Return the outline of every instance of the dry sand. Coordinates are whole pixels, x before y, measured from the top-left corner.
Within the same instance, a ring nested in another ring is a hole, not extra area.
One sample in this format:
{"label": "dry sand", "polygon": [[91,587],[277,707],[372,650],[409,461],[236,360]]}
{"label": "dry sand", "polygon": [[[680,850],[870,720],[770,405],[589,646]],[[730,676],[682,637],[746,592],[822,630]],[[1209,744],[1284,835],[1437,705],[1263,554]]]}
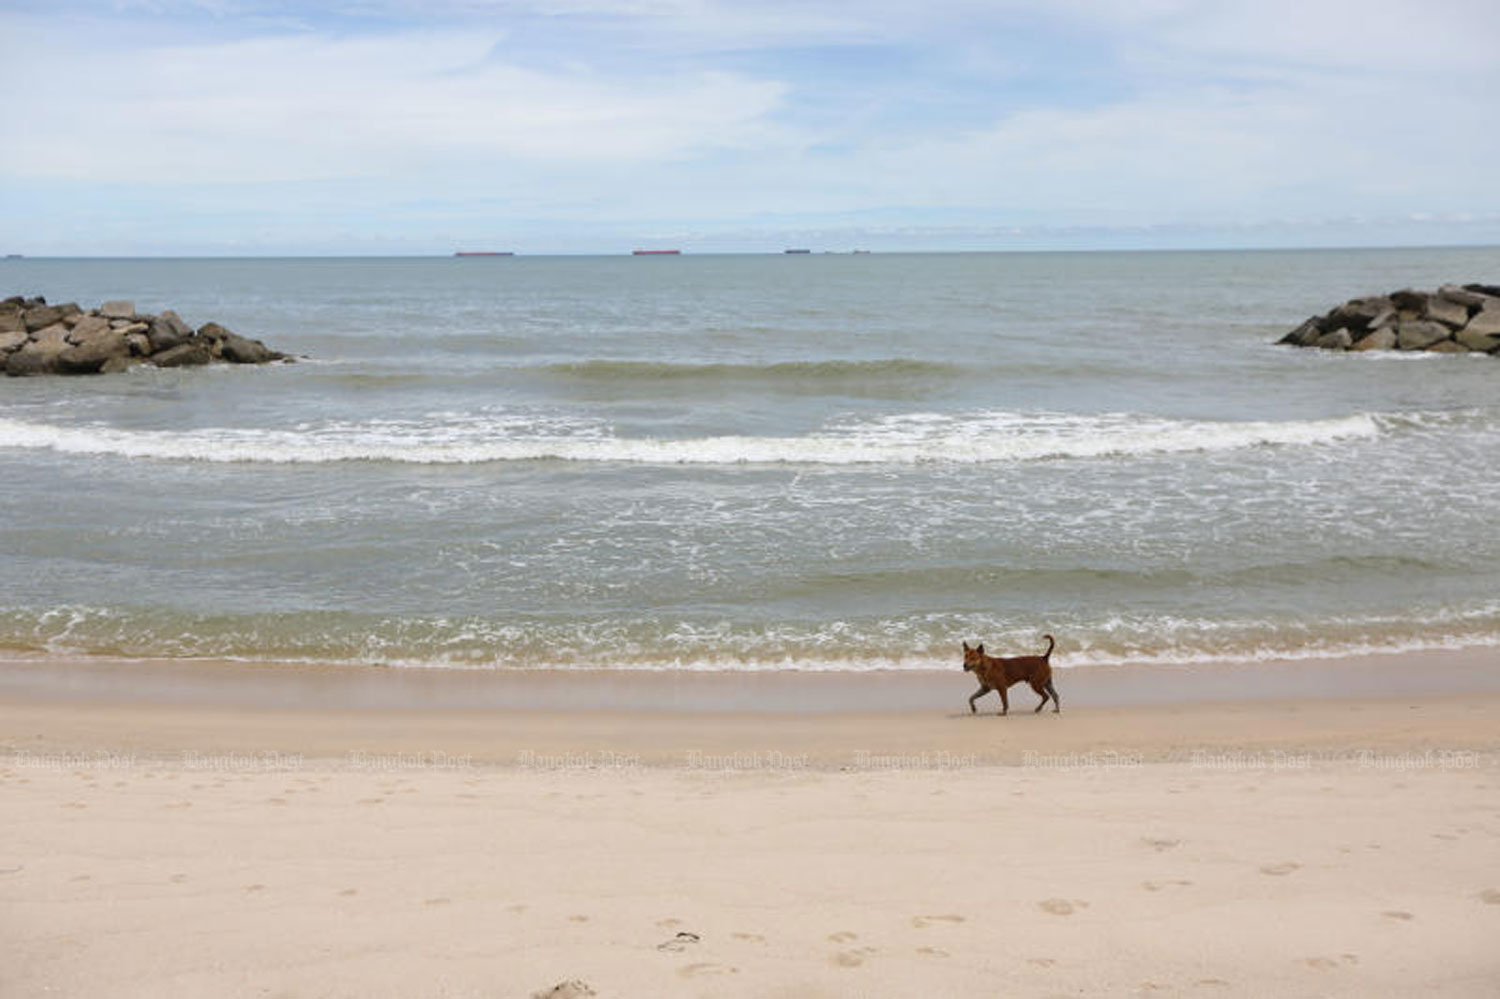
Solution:
{"label": "dry sand", "polygon": [[[0,663],[0,996],[173,996],[528,997],[574,979],[600,996],[1492,996],[1500,993],[1500,660],[1480,654],[1364,663],[1390,673],[1391,697],[1340,680],[1361,664],[1299,664],[1280,674],[1322,692],[1294,699],[1223,698],[1227,673],[1168,671],[1110,704],[1104,674],[1063,674],[1064,715],[1031,715],[1026,693],[1010,718],[960,713],[971,687],[963,676],[813,681],[825,697],[809,697],[805,677],[694,691],[691,710],[665,680],[638,681],[638,711],[517,709],[483,696],[487,679],[434,672],[414,696],[404,678],[372,681],[370,672],[206,664]],[[939,684],[940,710],[876,711],[913,684]],[[1414,694],[1394,677],[1448,678]]]}

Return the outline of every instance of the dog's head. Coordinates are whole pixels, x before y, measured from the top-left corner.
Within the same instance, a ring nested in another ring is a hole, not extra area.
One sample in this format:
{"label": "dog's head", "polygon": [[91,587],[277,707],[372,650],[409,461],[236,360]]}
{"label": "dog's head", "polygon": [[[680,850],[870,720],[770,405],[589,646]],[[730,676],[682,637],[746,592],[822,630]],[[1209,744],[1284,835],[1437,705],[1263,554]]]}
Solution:
{"label": "dog's head", "polygon": [[971,671],[982,662],[984,655],[984,647],[982,643],[973,648],[969,647],[966,642],[962,642],[964,657],[963,669],[966,671]]}

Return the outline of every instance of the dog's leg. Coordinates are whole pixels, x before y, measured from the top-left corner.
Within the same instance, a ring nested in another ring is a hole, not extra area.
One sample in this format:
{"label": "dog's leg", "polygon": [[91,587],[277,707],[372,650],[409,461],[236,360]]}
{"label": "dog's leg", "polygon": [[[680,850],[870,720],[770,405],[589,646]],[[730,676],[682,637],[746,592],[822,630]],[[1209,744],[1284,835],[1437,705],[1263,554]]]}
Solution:
{"label": "dog's leg", "polygon": [[997,689],[1002,701],[1002,710],[999,715],[1003,716],[1008,714],[1008,698],[1006,688],[1002,686]]}
{"label": "dog's leg", "polygon": [[1060,700],[1050,677],[1047,683],[1047,691],[1050,694],[1054,704],[1053,713],[1060,713]]}
{"label": "dog's leg", "polygon": [[1042,684],[1032,682],[1031,686],[1034,692],[1038,694],[1041,699],[1038,705],[1034,710],[1034,713],[1040,713],[1047,702],[1048,696],[1046,689]]}
{"label": "dog's leg", "polygon": [[981,685],[978,691],[969,698],[969,702],[971,709],[971,713],[977,714],[977,708],[975,704],[976,700],[989,692],[991,688],[986,685]]}

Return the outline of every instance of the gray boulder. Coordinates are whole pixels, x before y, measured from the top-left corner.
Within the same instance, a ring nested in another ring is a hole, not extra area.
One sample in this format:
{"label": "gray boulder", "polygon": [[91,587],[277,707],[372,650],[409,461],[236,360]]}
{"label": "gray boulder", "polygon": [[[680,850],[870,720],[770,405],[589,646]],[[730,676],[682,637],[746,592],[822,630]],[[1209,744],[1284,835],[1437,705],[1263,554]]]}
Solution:
{"label": "gray boulder", "polygon": [[1430,295],[1410,289],[1404,289],[1392,293],[1389,297],[1393,305],[1398,311],[1409,312],[1419,315],[1424,312]]}
{"label": "gray boulder", "polygon": [[224,360],[237,364],[261,364],[282,359],[283,355],[269,348],[262,342],[230,333],[221,340],[220,354]]}
{"label": "gray boulder", "polygon": [[18,302],[8,300],[4,304],[0,304],[0,333],[25,332],[26,328],[23,310]]}
{"label": "gray boulder", "polygon": [[81,315],[76,322],[72,323],[68,338],[73,344],[81,343],[95,336],[110,330],[111,326],[110,321],[102,316],[92,315]]}
{"label": "gray boulder", "polygon": [[154,354],[150,358],[151,363],[158,367],[169,368],[187,366],[199,366],[209,364],[213,359],[207,343],[195,339]]}
{"label": "gray boulder", "polygon": [[1373,331],[1354,343],[1350,349],[1356,351],[1381,350],[1389,350],[1397,347],[1397,336],[1393,328],[1383,327]]}
{"label": "gray boulder", "polygon": [[1425,320],[1401,321],[1396,327],[1398,350],[1423,350],[1442,340],[1450,338],[1452,332],[1445,326],[1436,322]]}
{"label": "gray boulder", "polygon": [[1377,318],[1393,310],[1391,299],[1383,296],[1352,300],[1332,310],[1327,317],[1328,325],[1323,328],[1326,333],[1341,328],[1348,329],[1354,336],[1371,328]]}
{"label": "gray boulder", "polygon": [[29,331],[39,330],[60,322],[68,313],[64,311],[65,306],[52,306],[42,305],[27,310],[24,314],[25,328]]}
{"label": "gray boulder", "polygon": [[1323,332],[1320,326],[1320,321],[1318,317],[1312,317],[1284,336],[1278,343],[1302,346],[1311,346],[1314,342]]}
{"label": "gray boulder", "polygon": [[1325,349],[1347,350],[1353,344],[1353,338],[1348,329],[1340,328],[1333,332],[1324,334],[1314,341],[1314,346]]}
{"label": "gray boulder", "polygon": [[1441,323],[1452,329],[1462,329],[1469,320],[1469,311],[1467,306],[1442,296],[1435,296],[1428,300],[1424,318]]}
{"label": "gray boulder", "polygon": [[185,342],[192,337],[192,330],[188,328],[179,320],[174,324],[165,315],[154,318],[150,323],[146,333],[149,340],[152,352],[167,350]]}
{"label": "gray boulder", "polygon": [[117,329],[107,328],[59,353],[57,360],[58,371],[65,374],[87,374],[98,373],[107,362],[114,358],[127,358],[131,351],[124,333]]}
{"label": "gray boulder", "polygon": [[0,352],[6,353],[18,349],[29,341],[29,336],[23,331],[0,332]]}
{"label": "gray boulder", "polygon": [[12,377],[24,377],[57,373],[56,356],[34,349],[34,345],[29,345],[8,355],[5,364],[5,373]]}
{"label": "gray boulder", "polygon": [[6,374],[14,376],[25,376],[56,373],[60,372],[59,357],[74,346],[66,340],[67,329],[60,322],[33,334],[29,341],[9,354],[6,363]]}
{"label": "gray boulder", "polygon": [[1471,318],[1466,327],[1466,331],[1486,335],[1493,335],[1500,334],[1500,303],[1486,307]]}
{"label": "gray boulder", "polygon": [[1427,348],[1427,352],[1438,353],[1470,353],[1470,348],[1454,341],[1445,339],[1434,344]]}
{"label": "gray boulder", "polygon": [[1462,305],[1468,308],[1479,309],[1495,299],[1491,296],[1456,285],[1444,285],[1438,290],[1438,295],[1445,299]]}
{"label": "gray boulder", "polygon": [[122,319],[133,320],[136,315],[135,307],[133,302],[124,300],[116,300],[103,303],[98,310],[100,315],[108,319]]}
{"label": "gray boulder", "polygon": [[56,323],[30,334],[31,342],[40,349],[52,354],[59,353],[72,345],[68,338],[69,329],[61,323]]}
{"label": "gray boulder", "polygon": [[1465,329],[1455,334],[1454,340],[1473,351],[1490,353],[1500,349],[1500,333],[1489,334],[1469,329]]}

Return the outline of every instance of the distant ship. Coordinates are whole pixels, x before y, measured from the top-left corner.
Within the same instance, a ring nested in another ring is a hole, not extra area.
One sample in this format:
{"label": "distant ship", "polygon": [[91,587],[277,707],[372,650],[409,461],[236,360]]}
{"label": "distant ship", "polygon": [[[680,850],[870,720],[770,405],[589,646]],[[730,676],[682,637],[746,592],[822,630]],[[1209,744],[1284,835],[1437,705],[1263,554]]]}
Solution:
{"label": "distant ship", "polygon": [[680,255],[681,251],[678,249],[636,249],[632,251],[632,255],[638,256],[657,255]]}
{"label": "distant ship", "polygon": [[811,253],[810,249],[798,248],[789,248],[782,251],[786,254],[809,254]]}
{"label": "distant ship", "polygon": [[17,253],[9,253],[5,255],[5,259],[23,259],[23,254]]}
{"label": "distant ship", "polygon": [[509,257],[515,254],[511,251],[455,251],[454,257]]}

